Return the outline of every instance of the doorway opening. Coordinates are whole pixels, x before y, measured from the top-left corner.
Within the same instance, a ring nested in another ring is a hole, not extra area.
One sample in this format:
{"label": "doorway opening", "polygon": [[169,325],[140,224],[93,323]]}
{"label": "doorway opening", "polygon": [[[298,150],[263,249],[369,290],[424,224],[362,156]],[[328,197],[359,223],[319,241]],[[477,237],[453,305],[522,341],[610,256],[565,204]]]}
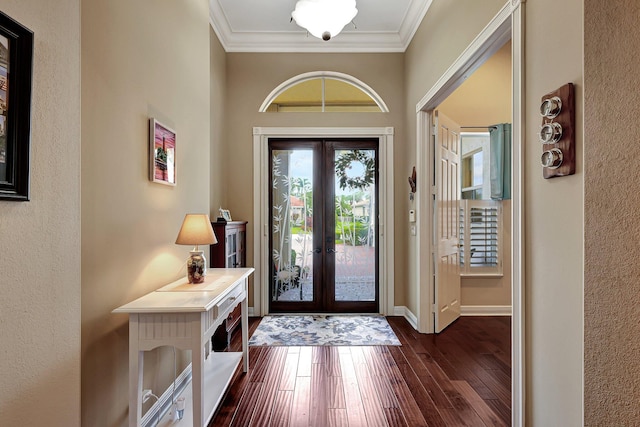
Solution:
{"label": "doorway opening", "polygon": [[[416,105],[418,138],[416,148],[419,176],[418,187],[427,188],[435,172],[433,165],[433,113],[442,102],[472,73],[489,57],[510,40],[512,44],[511,86],[512,90],[511,107],[512,123],[511,222],[509,230],[512,244],[511,255],[511,283],[512,403],[512,426],[524,425],[524,317],[523,313],[524,303],[523,280],[524,264],[523,249],[524,245],[523,190],[524,160],[523,154],[524,94],[523,74],[524,58],[524,9],[520,1],[513,2],[509,1],[487,26]],[[417,254],[415,275],[418,279],[417,292],[419,301],[415,324],[420,333],[434,333],[435,292],[432,226],[433,228],[432,194],[417,194],[417,224],[418,233],[416,241]]]}
{"label": "doorway opening", "polygon": [[[273,193],[271,142],[293,144],[274,148],[294,149],[298,143],[301,150],[306,143],[308,151],[312,151],[312,141],[323,141],[325,153],[328,147],[333,147],[333,158],[323,160],[326,164],[340,162],[338,175],[342,167],[345,182],[358,183],[358,163],[371,161],[372,149],[375,153],[375,200],[370,199],[354,200],[352,196],[349,206],[353,215],[349,218],[345,214],[345,222],[336,217],[336,207],[324,202],[323,216],[333,218],[333,223],[324,225],[325,229],[320,239],[311,246],[311,237],[305,237],[307,246],[312,251],[318,249],[326,259],[339,256],[331,253],[337,248],[328,244],[346,244],[344,238],[357,242],[344,249],[351,251],[375,251],[378,267],[368,276],[374,275],[376,294],[373,301],[368,301],[369,297],[360,297],[363,301],[355,300],[359,307],[349,307],[351,296],[346,299],[336,298],[338,286],[334,284],[330,291],[314,290],[314,294],[320,295],[324,292],[332,292],[336,304],[332,307],[313,308],[303,289],[301,310],[308,312],[331,309],[354,312],[374,312],[386,315],[394,315],[394,207],[393,153],[394,127],[328,127],[324,128],[284,127],[257,127],[253,129],[254,174],[254,191],[253,198],[254,214],[252,223],[254,279],[250,289],[253,297],[249,311],[251,316],[262,316],[277,310],[293,312],[292,308],[273,306],[274,292],[274,276],[282,271],[281,282],[288,279],[290,285],[297,275],[298,269],[307,282],[316,267],[306,257],[304,267],[300,254],[296,253],[295,262],[290,248],[286,244],[274,246],[278,251],[279,262],[275,263],[272,244],[273,220],[273,208],[270,201]],[[311,227],[303,228],[301,218],[306,215],[304,203],[301,199],[298,203],[296,220],[299,225],[295,237],[322,229],[323,225],[314,227],[314,218],[310,220]],[[285,283],[281,290],[292,292],[300,303],[300,288],[292,287]],[[314,200],[312,208],[315,216],[322,202]],[[372,207],[377,209],[377,217],[369,219]],[[334,192],[339,194],[345,190],[335,190],[335,176],[332,182]],[[296,244],[302,246],[305,241],[301,239]],[[319,260],[320,265],[332,262]],[[327,242],[327,237],[332,237],[333,242]],[[320,196],[328,192],[323,188]],[[354,223],[355,217],[362,221]],[[363,228],[363,222],[370,224]],[[327,230],[333,230],[333,237]],[[327,272],[319,272],[318,277]],[[311,258],[320,256],[314,253]],[[352,271],[346,267],[347,274]],[[339,273],[339,267],[333,267]]]}
{"label": "doorway opening", "polygon": [[378,139],[287,139],[273,138],[268,141],[269,180],[272,184],[269,193],[269,252],[272,256],[269,275],[269,309],[270,313],[293,312],[345,312],[354,313],[379,312],[378,257],[378,159]]}
{"label": "doorway opening", "polygon": [[433,165],[435,173],[432,185],[436,190],[433,202],[434,264],[434,332],[438,333],[462,315],[511,315],[511,245],[509,232],[511,205],[511,46],[509,41],[489,58],[434,110]]}

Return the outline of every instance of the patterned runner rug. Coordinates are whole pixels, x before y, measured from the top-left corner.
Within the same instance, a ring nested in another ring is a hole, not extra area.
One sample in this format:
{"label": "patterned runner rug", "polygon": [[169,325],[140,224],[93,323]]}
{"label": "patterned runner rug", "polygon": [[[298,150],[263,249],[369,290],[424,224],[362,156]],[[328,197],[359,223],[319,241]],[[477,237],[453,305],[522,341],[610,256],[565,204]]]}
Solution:
{"label": "patterned runner rug", "polygon": [[249,346],[361,346],[384,345],[401,345],[398,339],[385,318],[379,315],[284,315],[282,316],[265,316],[260,323],[249,341]]}

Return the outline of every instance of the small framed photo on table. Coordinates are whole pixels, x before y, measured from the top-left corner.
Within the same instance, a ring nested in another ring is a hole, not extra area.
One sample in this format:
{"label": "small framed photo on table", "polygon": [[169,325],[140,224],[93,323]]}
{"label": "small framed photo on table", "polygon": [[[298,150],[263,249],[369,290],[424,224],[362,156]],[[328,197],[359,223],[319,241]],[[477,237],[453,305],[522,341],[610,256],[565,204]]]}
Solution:
{"label": "small framed photo on table", "polygon": [[150,180],[154,182],[169,185],[176,186],[176,133],[168,127],[162,124],[154,118],[149,119],[150,130],[149,131],[150,137],[149,146],[150,144],[149,164]]}
{"label": "small framed photo on table", "polygon": [[227,210],[220,208],[219,211],[219,219],[221,219],[228,222],[232,221],[231,215],[229,210]]}

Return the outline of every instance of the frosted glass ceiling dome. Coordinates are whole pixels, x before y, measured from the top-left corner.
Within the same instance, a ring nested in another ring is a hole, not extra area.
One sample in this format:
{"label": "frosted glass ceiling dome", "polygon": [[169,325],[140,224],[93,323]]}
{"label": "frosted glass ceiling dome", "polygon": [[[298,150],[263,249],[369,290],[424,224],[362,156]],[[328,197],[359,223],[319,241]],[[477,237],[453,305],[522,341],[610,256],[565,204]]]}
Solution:
{"label": "frosted glass ceiling dome", "polygon": [[340,33],[346,24],[352,21],[358,12],[355,0],[299,0],[296,4],[295,9],[291,15],[298,25],[304,28],[311,34],[316,37],[326,41]]}

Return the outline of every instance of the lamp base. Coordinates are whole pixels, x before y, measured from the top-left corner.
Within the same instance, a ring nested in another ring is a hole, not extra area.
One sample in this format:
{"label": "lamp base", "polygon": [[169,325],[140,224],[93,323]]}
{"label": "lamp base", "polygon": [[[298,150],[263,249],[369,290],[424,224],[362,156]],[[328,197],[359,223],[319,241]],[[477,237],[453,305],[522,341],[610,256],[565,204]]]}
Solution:
{"label": "lamp base", "polygon": [[198,250],[190,251],[190,256],[187,261],[187,269],[188,281],[192,284],[196,284],[203,283],[205,279],[206,273],[206,259],[204,255],[204,251]]}

